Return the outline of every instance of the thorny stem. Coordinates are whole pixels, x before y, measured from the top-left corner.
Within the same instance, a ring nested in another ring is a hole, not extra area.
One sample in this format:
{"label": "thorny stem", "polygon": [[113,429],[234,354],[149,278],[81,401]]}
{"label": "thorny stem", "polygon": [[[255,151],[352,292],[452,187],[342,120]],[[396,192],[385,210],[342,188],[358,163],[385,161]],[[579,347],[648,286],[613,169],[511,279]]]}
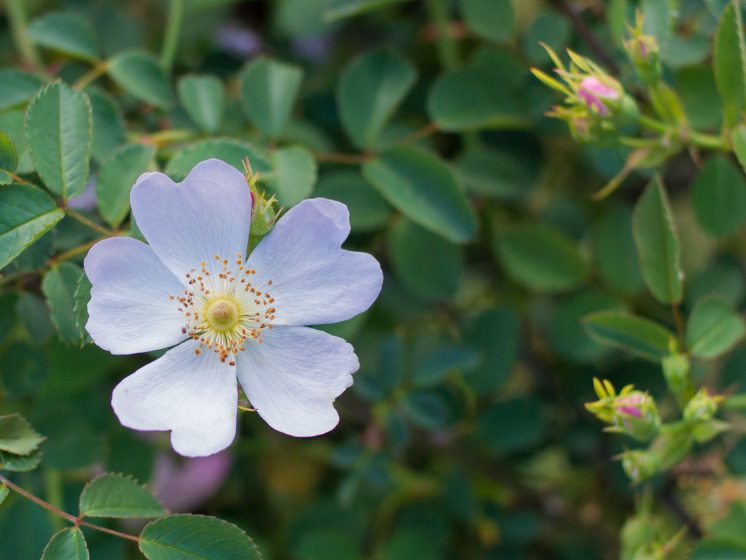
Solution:
{"label": "thorny stem", "polygon": [[14,483],[0,473],[0,482],[18,494],[31,501],[41,507],[63,518],[77,527],[82,526],[135,542],[140,543],[139,537],[97,525],[84,521],[81,517],[77,517],[60,509],[29,492]]}
{"label": "thorny stem", "polygon": [[164,40],[162,47],[160,64],[165,72],[170,73],[178,44],[184,9],[184,0],[170,0],[167,24]]}
{"label": "thorny stem", "polygon": [[65,206],[64,211],[67,215],[92,229],[108,237],[117,236],[118,232],[107,228],[98,224],[72,208],[66,207]]}
{"label": "thorny stem", "polygon": [[26,34],[26,23],[25,0],[6,0],[6,9],[14,42],[23,59],[34,68],[38,70],[41,68],[41,64],[39,55],[35,47],[29,40]]}

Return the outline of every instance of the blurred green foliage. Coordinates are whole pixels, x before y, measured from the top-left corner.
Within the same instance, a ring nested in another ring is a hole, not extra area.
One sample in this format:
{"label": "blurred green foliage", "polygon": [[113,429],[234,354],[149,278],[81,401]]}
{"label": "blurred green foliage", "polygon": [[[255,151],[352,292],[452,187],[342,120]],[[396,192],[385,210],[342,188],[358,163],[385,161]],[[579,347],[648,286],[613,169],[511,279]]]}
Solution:
{"label": "blurred green foliage", "polygon": [[[743,8],[738,0],[157,0],[6,0],[0,16],[0,416],[0,468],[12,483],[75,517],[159,517],[162,507],[134,479],[146,484],[169,507],[204,515],[160,517],[142,531],[138,549],[149,558],[165,558],[164,548],[219,559],[261,557],[241,529],[253,537],[264,559],[337,560],[746,558],[746,448],[740,437],[746,386],[743,313],[746,206],[746,58]],[[369,313],[324,329],[351,340],[362,362],[353,387],[336,402],[342,422],[331,434],[308,441],[276,433],[251,413],[241,414],[238,439],[223,457],[197,465],[173,456],[164,434],[144,437],[120,427],[108,403],[113,385],[150,358],[112,356],[92,345],[85,329],[90,286],[79,265],[88,248],[104,235],[140,235],[129,215],[129,188],[142,171],[161,170],[180,181],[197,162],[216,156],[239,168],[247,155],[263,189],[287,208],[312,195],[341,200],[350,208],[353,234],[346,245],[375,254],[386,271],[383,293]],[[44,558],[88,558],[118,560],[141,557],[136,544],[83,526],[81,530],[0,485],[0,558],[23,560]],[[584,404],[598,397],[601,420],[651,446],[603,430]],[[644,401],[653,424],[630,424],[624,414]],[[138,534],[144,525],[105,520],[97,525]],[[617,393],[593,377],[638,388]],[[556,73],[570,47],[574,70]],[[165,482],[185,479],[176,491]]]}

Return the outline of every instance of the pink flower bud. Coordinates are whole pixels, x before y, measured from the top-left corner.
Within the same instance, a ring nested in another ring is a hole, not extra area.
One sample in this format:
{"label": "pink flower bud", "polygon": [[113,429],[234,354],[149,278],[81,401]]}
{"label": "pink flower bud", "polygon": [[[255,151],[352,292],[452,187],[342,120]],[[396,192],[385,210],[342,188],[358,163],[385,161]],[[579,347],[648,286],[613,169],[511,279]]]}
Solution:
{"label": "pink flower bud", "polygon": [[632,394],[628,396],[617,399],[616,404],[616,409],[618,413],[629,415],[639,418],[642,417],[642,413],[641,406],[645,399],[645,395],[637,393],[639,394]]}
{"label": "pink flower bud", "polygon": [[613,88],[605,84],[595,77],[590,76],[583,79],[578,90],[578,95],[585,103],[588,107],[597,111],[599,115],[604,116],[608,115],[609,110],[604,101],[609,101],[618,100],[620,96],[619,92]]}

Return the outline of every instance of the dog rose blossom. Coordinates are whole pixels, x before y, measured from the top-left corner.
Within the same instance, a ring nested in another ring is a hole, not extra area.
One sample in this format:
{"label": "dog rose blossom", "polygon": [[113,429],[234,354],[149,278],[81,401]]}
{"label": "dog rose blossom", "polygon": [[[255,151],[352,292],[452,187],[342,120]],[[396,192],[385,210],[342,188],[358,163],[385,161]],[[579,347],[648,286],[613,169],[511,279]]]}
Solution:
{"label": "dog rose blossom", "polygon": [[350,231],[348,208],[343,204],[322,198],[305,200],[288,211],[246,259],[252,209],[251,194],[243,174],[224,162],[212,159],[196,165],[182,183],[176,183],[161,173],[144,173],[130,191],[133,216],[148,243],[124,237],[106,239],[93,246],[85,260],[85,270],[92,284],[87,329],[96,344],[114,354],[131,354],[170,348],[164,355],[121,381],[113,391],[112,406],[122,425],[138,430],[170,430],[173,449],[185,456],[204,456],[214,454],[230,445],[235,435],[239,383],[260,416],[274,429],[296,437],[315,436],[333,429],[340,420],[332,402],[351,384],[359,363],[351,345],[335,336],[304,326],[340,322],[365,311],[377,298],[383,281],[380,265],[371,255],[341,249]]}

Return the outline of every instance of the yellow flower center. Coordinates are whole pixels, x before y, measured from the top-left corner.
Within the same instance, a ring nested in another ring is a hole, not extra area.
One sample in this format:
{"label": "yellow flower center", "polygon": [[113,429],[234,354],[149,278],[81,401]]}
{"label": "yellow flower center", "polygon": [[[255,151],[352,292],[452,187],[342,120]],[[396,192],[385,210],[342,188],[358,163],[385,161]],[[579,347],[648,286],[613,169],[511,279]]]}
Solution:
{"label": "yellow flower center", "polygon": [[240,309],[234,298],[219,297],[207,303],[205,311],[206,321],[212,329],[223,332],[231,330],[238,325],[240,318]]}
{"label": "yellow flower center", "polygon": [[235,365],[235,356],[244,349],[248,341],[260,343],[262,330],[272,327],[276,311],[274,299],[268,291],[272,285],[272,280],[266,280],[259,285],[254,280],[255,270],[246,268],[239,253],[233,263],[215,254],[214,258],[219,267],[210,270],[205,260],[185,275],[186,288],[181,295],[172,295],[169,299],[177,303],[179,310],[186,320],[181,332],[199,343],[194,352],[199,355],[203,348],[216,352],[220,361]]}

